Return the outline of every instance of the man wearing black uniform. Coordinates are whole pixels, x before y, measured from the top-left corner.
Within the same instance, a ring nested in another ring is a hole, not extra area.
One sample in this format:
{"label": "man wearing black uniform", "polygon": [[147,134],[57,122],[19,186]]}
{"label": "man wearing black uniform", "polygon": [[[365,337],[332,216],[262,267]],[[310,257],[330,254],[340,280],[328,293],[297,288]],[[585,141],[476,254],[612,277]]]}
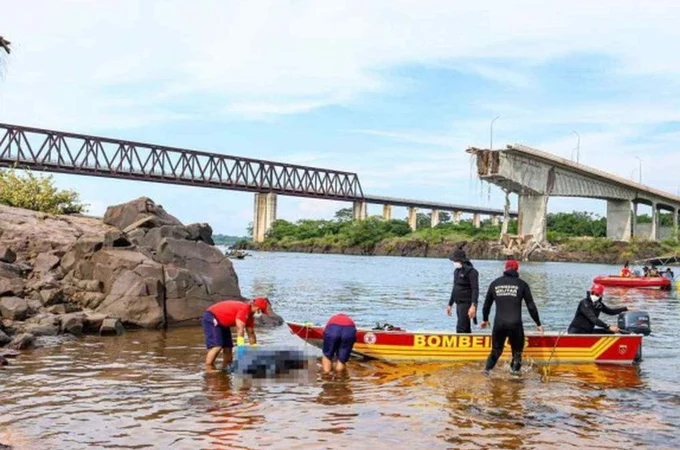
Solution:
{"label": "man wearing black uniform", "polygon": [[502,354],[506,339],[509,338],[512,352],[511,370],[514,374],[521,369],[521,360],[524,343],[524,332],[521,314],[522,300],[524,300],[531,316],[542,334],[543,330],[540,321],[538,311],[534,302],[529,285],[518,277],[519,263],[515,260],[508,260],[505,264],[505,270],[503,276],[496,279],[489,286],[483,307],[483,317],[482,328],[487,328],[490,310],[493,303],[496,302],[496,311],[492,335],[492,349],[486,363],[485,372],[492,370]]}
{"label": "man wearing black uniform", "polygon": [[467,258],[465,252],[461,249],[456,249],[449,258],[453,261],[455,266],[453,287],[448,305],[446,309],[447,315],[452,316],[452,305],[456,303],[457,322],[456,329],[456,333],[471,333],[471,325],[470,320],[474,318],[474,323],[477,324],[476,315],[479,294],[478,279],[478,272]]}
{"label": "man wearing black uniform", "polygon": [[[610,308],[602,302],[602,296],[605,288],[599,284],[593,284],[590,290],[585,298],[579,302],[574,318],[569,326],[568,331],[569,334],[611,334],[621,331],[618,327],[613,325],[609,326],[598,317],[601,312],[610,315],[617,315],[630,309],[626,307],[616,308]],[[596,325],[599,329],[595,329]]]}

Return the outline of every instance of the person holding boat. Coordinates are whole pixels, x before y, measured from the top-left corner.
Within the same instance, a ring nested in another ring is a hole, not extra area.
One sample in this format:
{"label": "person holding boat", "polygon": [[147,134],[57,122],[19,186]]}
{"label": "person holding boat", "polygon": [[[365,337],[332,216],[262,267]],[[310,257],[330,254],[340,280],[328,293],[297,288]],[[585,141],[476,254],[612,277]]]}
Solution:
{"label": "person holding boat", "polygon": [[235,326],[237,331],[237,347],[245,344],[244,334],[247,332],[250,345],[257,345],[257,340],[254,328],[254,318],[264,314],[269,315],[271,311],[271,304],[267,298],[259,297],[249,302],[237,300],[225,300],[212,305],[203,313],[202,324],[204,331],[207,352],[205,364],[207,370],[214,369],[214,363],[219,353],[223,350],[223,368],[227,367],[233,360],[233,354],[232,350],[233,344],[231,328]]}
{"label": "person holding boat", "polygon": [[524,330],[522,320],[522,300],[526,303],[527,308],[539,331],[543,333],[538,311],[533,299],[530,287],[525,281],[519,278],[519,263],[515,260],[509,260],[505,263],[503,275],[492,282],[488,289],[482,311],[483,319],[481,326],[487,328],[491,306],[496,302],[496,311],[491,340],[492,348],[487,360],[485,368],[486,373],[493,369],[502,354],[506,339],[509,339],[512,353],[511,367],[512,373],[518,373],[521,367],[521,362],[524,345]]}
{"label": "person holding boat", "polygon": [[568,334],[612,334],[621,331],[618,327],[614,325],[609,326],[599,318],[601,312],[614,316],[631,309],[626,307],[616,308],[610,308],[602,302],[602,298],[604,291],[604,286],[597,284],[593,284],[587,293],[585,298],[579,302],[575,315],[568,329]]}
{"label": "person holding boat", "polygon": [[457,323],[456,328],[456,333],[471,333],[471,319],[477,324],[476,317],[479,293],[478,276],[478,272],[467,258],[466,254],[461,248],[457,248],[448,259],[454,261],[453,287],[446,311],[448,316],[452,316],[452,307],[455,302],[456,306]]}
{"label": "person holding boat", "polygon": [[334,358],[336,361],[335,368],[337,373],[344,370],[349,359],[355,342],[356,342],[357,330],[354,322],[350,317],[343,313],[339,313],[331,317],[326,324],[323,334],[322,359],[322,366],[324,373],[329,373],[332,369],[332,365]]}

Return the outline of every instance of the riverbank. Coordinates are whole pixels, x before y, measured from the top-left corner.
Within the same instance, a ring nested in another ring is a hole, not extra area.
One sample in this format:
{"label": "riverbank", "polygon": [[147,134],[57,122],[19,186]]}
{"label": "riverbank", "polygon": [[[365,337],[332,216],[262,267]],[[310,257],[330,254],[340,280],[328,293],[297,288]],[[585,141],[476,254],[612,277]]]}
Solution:
{"label": "riverbank", "polygon": [[[297,241],[289,240],[276,241],[268,240],[263,243],[249,243],[243,247],[251,250],[307,253],[387,256],[445,258],[455,249],[462,247],[470,259],[501,260],[513,255],[507,253],[497,239],[479,238],[471,238],[463,236],[453,236],[448,238],[428,239],[422,236],[408,236],[381,240],[372,246],[350,245],[329,242],[323,238],[315,238]],[[566,238],[537,249],[530,254],[528,260],[538,262],[563,262],[621,264],[625,262],[665,255],[680,253],[680,249],[676,243],[669,241],[652,242],[647,241],[618,242],[602,238],[584,238]]]}

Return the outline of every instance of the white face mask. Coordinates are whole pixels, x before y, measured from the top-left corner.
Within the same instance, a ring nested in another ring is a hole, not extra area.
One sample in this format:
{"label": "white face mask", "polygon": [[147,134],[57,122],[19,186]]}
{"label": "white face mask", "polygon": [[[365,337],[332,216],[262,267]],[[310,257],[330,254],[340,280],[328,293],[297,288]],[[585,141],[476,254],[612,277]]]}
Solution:
{"label": "white face mask", "polygon": [[602,297],[592,294],[590,294],[590,299],[594,302],[598,301]]}
{"label": "white face mask", "polygon": [[462,263],[458,262],[454,262],[454,267],[458,269],[462,268]]}
{"label": "white face mask", "polygon": [[258,312],[254,313],[254,317],[257,318],[261,318],[262,316],[262,312],[260,311],[256,311]]}

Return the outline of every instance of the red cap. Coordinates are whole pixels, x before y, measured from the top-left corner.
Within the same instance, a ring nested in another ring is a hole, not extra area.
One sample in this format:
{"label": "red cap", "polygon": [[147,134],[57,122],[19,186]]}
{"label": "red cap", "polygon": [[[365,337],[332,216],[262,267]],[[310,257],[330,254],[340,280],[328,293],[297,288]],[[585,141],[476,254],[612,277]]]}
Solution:
{"label": "red cap", "polygon": [[505,261],[505,269],[503,270],[517,270],[519,269],[519,265],[517,261],[513,259],[512,259]]}
{"label": "red cap", "polygon": [[252,303],[256,306],[261,310],[263,314],[268,315],[268,309],[269,303],[268,299],[261,297],[259,297],[254,299]]}
{"label": "red cap", "polygon": [[602,296],[602,295],[604,291],[604,286],[596,283],[592,285],[590,289],[590,292],[595,295]]}

